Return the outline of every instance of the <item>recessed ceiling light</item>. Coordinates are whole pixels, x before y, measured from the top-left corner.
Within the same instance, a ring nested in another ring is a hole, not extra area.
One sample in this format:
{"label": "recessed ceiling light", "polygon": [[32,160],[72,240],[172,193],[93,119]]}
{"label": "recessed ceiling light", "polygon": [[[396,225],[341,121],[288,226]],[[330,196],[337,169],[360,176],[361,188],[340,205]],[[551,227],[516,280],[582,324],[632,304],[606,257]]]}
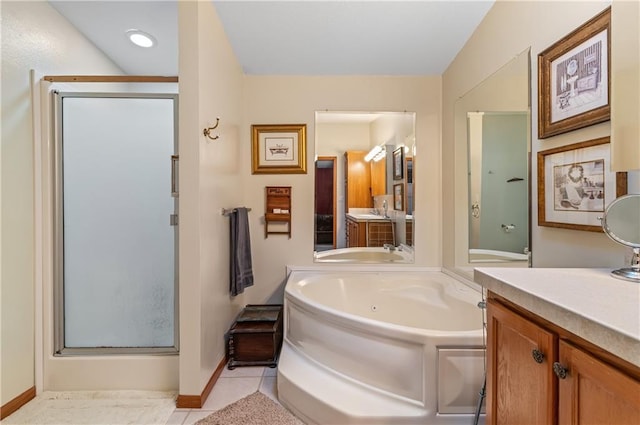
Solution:
{"label": "recessed ceiling light", "polygon": [[142,31],[133,29],[125,32],[130,41],[138,46],[148,48],[154,46],[156,43],[154,37],[149,34]]}

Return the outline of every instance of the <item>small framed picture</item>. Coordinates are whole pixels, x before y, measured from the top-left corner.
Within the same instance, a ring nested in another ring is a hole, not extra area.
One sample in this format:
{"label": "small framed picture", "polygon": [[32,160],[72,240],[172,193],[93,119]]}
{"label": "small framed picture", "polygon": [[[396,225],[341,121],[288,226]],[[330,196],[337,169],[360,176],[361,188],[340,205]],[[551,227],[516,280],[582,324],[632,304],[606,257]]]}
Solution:
{"label": "small framed picture", "polygon": [[605,137],[538,152],[538,226],[556,227],[597,232],[602,231],[599,219],[611,201],[627,193],[627,172],[610,172],[610,138]]}
{"label": "small framed picture", "polygon": [[396,184],[393,186],[394,190],[394,209],[398,211],[403,211],[404,209],[404,185],[402,184]]}
{"label": "small framed picture", "polygon": [[289,124],[287,125],[252,125],[252,174],[290,174],[297,173],[306,174],[306,124]]}
{"label": "small framed picture", "polygon": [[610,116],[610,71],[611,17],[610,8],[607,9],[539,54],[538,59],[539,110],[538,137],[542,139],[609,120]]}
{"label": "small framed picture", "polygon": [[404,162],[404,148],[401,146],[393,151],[393,180],[403,180]]}

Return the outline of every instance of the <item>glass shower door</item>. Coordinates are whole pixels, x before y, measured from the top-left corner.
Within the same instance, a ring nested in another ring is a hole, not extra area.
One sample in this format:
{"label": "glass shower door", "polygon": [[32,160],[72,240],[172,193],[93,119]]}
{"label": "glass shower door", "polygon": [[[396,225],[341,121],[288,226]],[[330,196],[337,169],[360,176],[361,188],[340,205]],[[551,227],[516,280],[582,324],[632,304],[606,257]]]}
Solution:
{"label": "glass shower door", "polygon": [[176,315],[177,301],[176,226],[177,197],[171,195],[174,186],[172,169],[177,137],[177,95],[68,93],[58,93],[58,137],[56,169],[56,278],[56,355],[80,354],[176,352],[178,347]]}

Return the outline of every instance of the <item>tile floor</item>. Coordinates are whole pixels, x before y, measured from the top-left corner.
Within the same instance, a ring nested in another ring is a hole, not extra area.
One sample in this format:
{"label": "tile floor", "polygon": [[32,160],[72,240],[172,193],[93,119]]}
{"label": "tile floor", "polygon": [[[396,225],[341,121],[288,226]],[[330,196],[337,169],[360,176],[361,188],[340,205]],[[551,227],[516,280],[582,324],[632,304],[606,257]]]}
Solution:
{"label": "tile floor", "polygon": [[201,409],[176,409],[167,421],[166,425],[192,425],[197,421],[226,406],[258,390],[277,402],[276,374],[277,368],[261,367],[239,367],[231,371],[226,366],[205,403]]}

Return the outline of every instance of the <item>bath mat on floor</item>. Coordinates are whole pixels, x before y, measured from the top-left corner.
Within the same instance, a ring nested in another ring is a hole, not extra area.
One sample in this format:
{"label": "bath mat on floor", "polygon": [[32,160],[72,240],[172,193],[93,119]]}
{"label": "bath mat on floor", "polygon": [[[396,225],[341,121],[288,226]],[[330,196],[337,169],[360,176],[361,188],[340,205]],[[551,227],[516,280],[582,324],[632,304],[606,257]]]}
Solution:
{"label": "bath mat on floor", "polygon": [[196,425],[304,425],[304,423],[280,405],[276,403],[268,397],[260,392],[255,392],[196,422]]}

